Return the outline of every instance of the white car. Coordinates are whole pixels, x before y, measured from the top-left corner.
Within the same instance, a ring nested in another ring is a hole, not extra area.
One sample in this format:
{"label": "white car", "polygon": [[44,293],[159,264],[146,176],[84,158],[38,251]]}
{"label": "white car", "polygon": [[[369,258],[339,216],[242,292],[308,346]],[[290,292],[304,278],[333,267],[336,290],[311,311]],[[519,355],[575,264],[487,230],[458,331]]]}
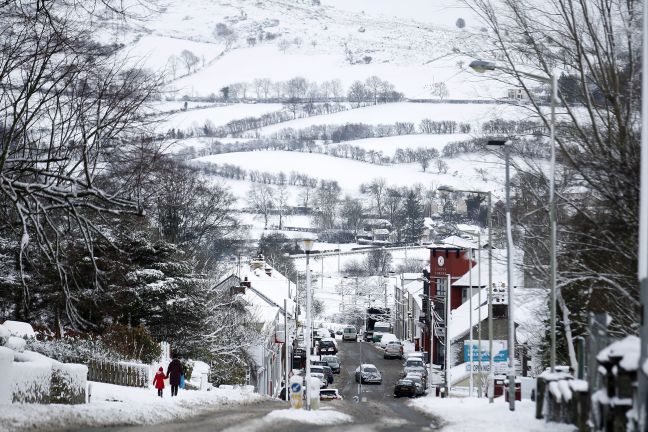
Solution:
{"label": "white car", "polygon": [[390,333],[387,333],[383,334],[379,343],[380,346],[383,350],[389,342],[397,341],[399,340],[395,334]]}
{"label": "white car", "polygon": [[320,388],[326,388],[328,385],[327,379],[323,373],[315,372],[311,372],[311,377],[316,378],[320,381]]}

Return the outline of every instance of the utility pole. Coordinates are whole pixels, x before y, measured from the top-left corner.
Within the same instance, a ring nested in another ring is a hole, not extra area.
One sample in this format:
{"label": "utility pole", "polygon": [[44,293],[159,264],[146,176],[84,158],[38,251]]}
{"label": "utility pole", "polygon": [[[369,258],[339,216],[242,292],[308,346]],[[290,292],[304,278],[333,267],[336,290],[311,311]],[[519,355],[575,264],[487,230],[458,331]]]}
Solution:
{"label": "utility pole", "polygon": [[[640,336],[640,359],[638,371],[638,408],[639,431],[644,432],[648,430],[648,373],[643,366],[648,358],[648,73],[642,73],[642,96],[641,100],[642,108],[640,191],[639,253],[638,258],[638,275],[640,286],[641,319]],[[646,71],[648,67],[648,1],[643,0],[643,41],[642,70]]]}
{"label": "utility pole", "polygon": [[445,363],[445,394],[447,398],[449,396],[450,382],[449,368],[450,364],[450,348],[451,342],[449,328],[451,307],[450,302],[451,294],[450,296],[451,282],[451,275],[447,273],[447,283],[445,295],[445,305],[446,309],[445,318]]}

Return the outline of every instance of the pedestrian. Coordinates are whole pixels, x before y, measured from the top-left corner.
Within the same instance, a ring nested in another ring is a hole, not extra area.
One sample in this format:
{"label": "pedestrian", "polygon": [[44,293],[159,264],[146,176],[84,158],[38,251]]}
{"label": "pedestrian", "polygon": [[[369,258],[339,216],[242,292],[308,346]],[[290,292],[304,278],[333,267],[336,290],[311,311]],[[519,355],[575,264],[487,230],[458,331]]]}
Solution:
{"label": "pedestrian", "polygon": [[183,373],[183,368],[181,363],[176,354],[174,352],[173,358],[168,367],[166,376],[169,378],[169,382],[171,387],[171,396],[177,396],[178,390],[180,383],[180,378]]}
{"label": "pedestrian", "polygon": [[163,390],[165,386],[164,384],[165,376],[163,369],[163,367],[159,367],[159,369],[154,378],[153,383],[153,384],[157,390],[158,394],[159,397],[163,397]]}

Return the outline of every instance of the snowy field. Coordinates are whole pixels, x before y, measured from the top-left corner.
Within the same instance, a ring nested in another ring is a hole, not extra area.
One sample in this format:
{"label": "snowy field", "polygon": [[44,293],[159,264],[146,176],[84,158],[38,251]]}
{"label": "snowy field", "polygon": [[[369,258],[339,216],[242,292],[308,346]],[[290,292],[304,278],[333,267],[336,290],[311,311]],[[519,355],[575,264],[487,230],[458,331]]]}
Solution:
{"label": "snowy field", "polygon": [[445,432],[472,432],[476,431],[491,432],[571,432],[575,431],[575,426],[555,423],[547,423],[542,420],[535,419],[535,403],[525,400],[516,402],[516,408],[514,412],[509,411],[509,404],[504,402],[504,398],[498,398],[490,405],[487,398],[448,398],[444,399],[427,396],[410,401],[410,406],[424,412],[439,416],[443,421],[443,426],[441,430]]}
{"label": "snowy field", "polygon": [[[282,172],[288,175],[294,170],[319,179],[336,180],[342,189],[343,194],[357,195],[361,184],[368,183],[377,178],[386,178],[390,186],[404,186],[411,187],[418,184],[428,187],[432,186],[447,185],[462,189],[490,190],[495,191],[502,189],[501,180],[505,171],[502,162],[493,155],[464,155],[460,158],[445,160],[449,167],[448,174],[437,174],[432,166],[425,173],[418,164],[378,165],[320,154],[282,151],[257,151],[253,152],[231,153],[207,156],[195,159],[196,162],[219,164],[230,164],[237,165],[247,170],[255,170],[277,174]],[[475,170],[481,168],[488,169],[488,181],[484,181]],[[237,192],[249,192],[249,182],[247,188],[238,181],[239,185],[232,188]],[[226,184],[232,183],[224,178]]]}
{"label": "snowy field", "polygon": [[423,103],[400,102],[386,104],[372,105],[365,107],[326,115],[303,118],[268,126],[261,129],[262,135],[270,135],[282,129],[287,128],[301,129],[316,125],[356,123],[376,124],[393,124],[397,122],[413,122],[416,126],[422,119],[429,119],[435,121],[452,121],[470,123],[475,129],[485,122],[498,118],[509,119],[519,119],[526,118],[529,114],[526,109],[503,104],[475,104]]}
{"label": "snowy field", "polygon": [[156,390],[121,386],[93,382],[90,403],[83,405],[63,405],[15,404],[3,406],[0,412],[0,430],[8,432],[32,430],[37,429],[44,430],[98,426],[108,426],[150,424],[168,422],[197,415],[216,408],[220,405],[248,404],[263,400],[263,396],[243,388],[223,389],[214,389],[210,391],[186,391],[180,390],[177,397],[171,398],[169,387],[164,390],[164,398],[160,399],[157,395]]}
{"label": "snowy field", "polygon": [[190,110],[172,114],[162,121],[159,128],[165,131],[173,128],[185,131],[192,129],[201,129],[208,120],[214,127],[223,126],[232,120],[236,120],[248,117],[258,117],[267,113],[284,110],[282,104],[265,103],[253,104],[238,103],[229,105]]}
{"label": "snowy field", "polygon": [[387,155],[392,156],[397,149],[416,149],[420,148],[431,149],[435,149],[441,152],[445,145],[452,142],[469,140],[473,136],[469,134],[418,134],[416,135],[406,135],[364,139],[349,141],[338,144],[328,144],[326,148],[335,148],[344,145],[359,147],[366,150],[380,151]]}

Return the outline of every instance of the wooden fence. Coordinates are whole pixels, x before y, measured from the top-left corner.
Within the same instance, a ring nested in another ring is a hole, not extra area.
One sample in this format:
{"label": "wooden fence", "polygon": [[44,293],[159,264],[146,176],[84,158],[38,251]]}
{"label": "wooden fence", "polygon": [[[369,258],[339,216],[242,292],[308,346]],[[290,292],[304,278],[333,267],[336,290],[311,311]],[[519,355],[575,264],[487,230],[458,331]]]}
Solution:
{"label": "wooden fence", "polygon": [[149,383],[149,366],[125,363],[108,362],[92,360],[87,363],[88,369],[88,380],[91,381],[134,387],[148,387]]}

